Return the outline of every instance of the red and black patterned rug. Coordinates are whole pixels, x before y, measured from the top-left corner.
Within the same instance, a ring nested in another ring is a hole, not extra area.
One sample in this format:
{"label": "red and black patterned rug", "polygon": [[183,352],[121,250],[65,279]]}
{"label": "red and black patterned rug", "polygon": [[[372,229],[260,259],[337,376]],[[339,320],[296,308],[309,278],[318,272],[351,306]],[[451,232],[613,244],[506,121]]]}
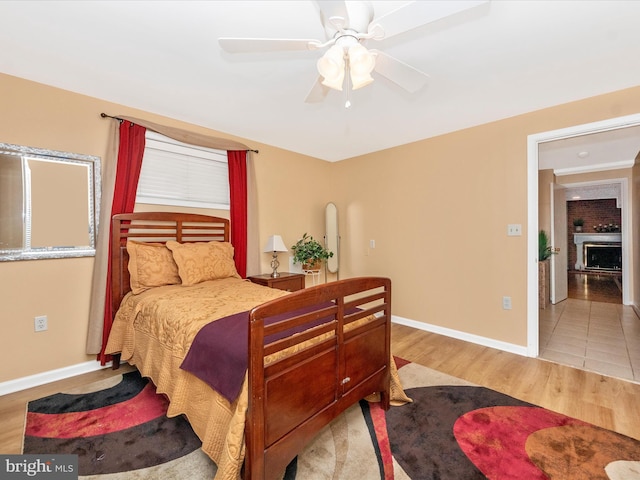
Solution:
{"label": "red and black patterned rug", "polygon": [[[397,479],[519,479],[600,479],[621,480],[640,479],[640,441],[545,409],[415,364],[398,360],[399,373],[404,386],[413,403],[384,412],[378,405],[365,402],[353,406],[322,431],[288,467],[283,479]],[[122,376],[116,385],[86,394],[59,394],[29,403],[23,453],[74,453],[79,455],[79,474],[112,480],[139,478],[211,479],[215,474],[215,466],[199,449],[199,441],[183,418],[166,419],[166,398],[156,394],[152,384],[134,372]]]}
{"label": "red and black patterned rug", "polygon": [[216,470],[215,465],[200,449],[201,443],[184,417],[166,418],[167,404],[166,396],[156,393],[154,385],[135,371],[105,381],[89,385],[80,393],[59,393],[28,403],[23,450],[24,454],[78,454],[78,472],[82,476],[102,475],[111,480],[147,479],[213,478]]}

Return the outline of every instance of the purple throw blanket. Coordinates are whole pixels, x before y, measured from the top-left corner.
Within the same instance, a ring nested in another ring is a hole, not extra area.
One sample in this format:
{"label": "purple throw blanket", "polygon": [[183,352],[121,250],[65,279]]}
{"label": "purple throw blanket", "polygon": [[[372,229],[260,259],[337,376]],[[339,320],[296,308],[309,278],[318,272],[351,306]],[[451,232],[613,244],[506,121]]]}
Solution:
{"label": "purple throw blanket", "polygon": [[[196,335],[192,344],[180,368],[193,374],[224,396],[229,402],[233,402],[240,392],[248,366],[249,310],[213,321],[204,326]],[[333,316],[328,316],[270,336],[264,340],[268,343],[286,337],[332,320]],[[332,301],[322,304],[314,305],[265,319],[265,325],[275,323],[298,315],[334,305]]]}

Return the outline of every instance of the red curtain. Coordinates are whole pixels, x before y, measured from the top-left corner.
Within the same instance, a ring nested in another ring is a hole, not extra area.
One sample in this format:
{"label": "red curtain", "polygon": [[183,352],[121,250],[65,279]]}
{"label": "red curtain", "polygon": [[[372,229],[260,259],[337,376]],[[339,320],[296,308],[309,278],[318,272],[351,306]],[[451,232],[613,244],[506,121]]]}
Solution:
{"label": "red curtain", "polygon": [[[111,212],[111,216],[121,213],[129,213],[133,212],[145,145],[145,138],[146,128],[124,120],[120,125],[119,136],[119,146],[113,199]],[[104,353],[113,320],[111,285],[111,242],[109,241],[109,258],[105,299],[104,323],[101,353],[97,356],[103,366],[111,358]],[[111,237],[111,224],[109,224],[109,240]]]}
{"label": "red curtain", "polygon": [[236,268],[241,277],[246,279],[247,245],[247,178],[246,151],[227,151],[228,163],[230,194],[230,213],[231,235],[231,242],[234,247],[234,256]]}

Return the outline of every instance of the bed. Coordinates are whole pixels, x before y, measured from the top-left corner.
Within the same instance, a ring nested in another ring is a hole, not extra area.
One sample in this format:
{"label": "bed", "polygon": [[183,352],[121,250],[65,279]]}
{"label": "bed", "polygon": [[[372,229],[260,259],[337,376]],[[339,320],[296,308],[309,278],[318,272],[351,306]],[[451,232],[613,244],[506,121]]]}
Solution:
{"label": "bed", "polygon": [[115,215],[112,221],[111,258],[113,323],[105,353],[115,355],[114,366],[122,360],[134,365],[170,399],[167,416],[185,415],[202,442],[202,449],[216,463],[218,480],[281,478],[286,466],[325,425],[353,404],[366,397],[377,396],[385,408],[408,401],[400,385],[390,351],[391,283],[387,278],[365,277],[336,281],[290,293],[258,285],[240,278],[232,265],[233,249],[229,243],[229,221],[223,218],[192,214],[154,212]]}

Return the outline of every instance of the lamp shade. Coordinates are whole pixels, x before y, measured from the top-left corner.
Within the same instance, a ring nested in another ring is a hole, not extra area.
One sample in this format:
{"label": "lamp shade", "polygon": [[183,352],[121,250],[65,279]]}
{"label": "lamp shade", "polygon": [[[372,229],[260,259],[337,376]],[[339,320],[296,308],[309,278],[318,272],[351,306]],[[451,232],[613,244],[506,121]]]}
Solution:
{"label": "lamp shade", "polygon": [[281,236],[279,235],[273,235],[269,237],[269,238],[264,248],[263,252],[287,252],[288,250],[285,245]]}

